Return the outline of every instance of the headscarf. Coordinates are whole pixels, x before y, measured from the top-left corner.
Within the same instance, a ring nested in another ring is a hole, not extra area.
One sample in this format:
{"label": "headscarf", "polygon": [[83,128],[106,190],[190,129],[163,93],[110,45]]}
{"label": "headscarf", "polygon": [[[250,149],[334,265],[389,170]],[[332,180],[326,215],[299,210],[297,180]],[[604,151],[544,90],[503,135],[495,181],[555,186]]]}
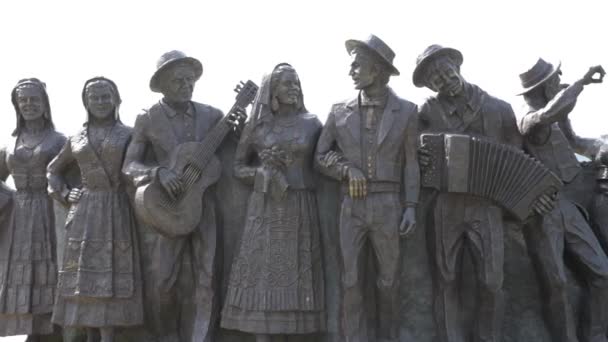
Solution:
{"label": "headscarf", "polygon": [[[274,118],[274,112],[272,107],[273,95],[273,89],[276,85],[275,82],[279,81],[282,73],[287,72],[293,72],[297,74],[294,68],[289,63],[280,63],[274,67],[272,73],[264,75],[262,82],[252,106],[251,119],[247,125],[250,125],[252,130],[259,124],[270,121]],[[303,94],[301,84],[300,85],[300,93],[298,99],[299,110],[297,114],[307,113],[303,100]]]}
{"label": "headscarf", "polygon": [[19,108],[17,100],[18,94],[18,89],[23,87],[32,86],[36,88],[40,91],[46,110],[43,115],[47,129],[48,128],[54,129],[54,124],[52,118],[50,105],[45,83],[36,78],[28,78],[19,80],[17,84],[13,89],[11,93],[11,100],[16,112],[16,127],[11,136],[18,136],[25,124],[24,119],[21,114]]}

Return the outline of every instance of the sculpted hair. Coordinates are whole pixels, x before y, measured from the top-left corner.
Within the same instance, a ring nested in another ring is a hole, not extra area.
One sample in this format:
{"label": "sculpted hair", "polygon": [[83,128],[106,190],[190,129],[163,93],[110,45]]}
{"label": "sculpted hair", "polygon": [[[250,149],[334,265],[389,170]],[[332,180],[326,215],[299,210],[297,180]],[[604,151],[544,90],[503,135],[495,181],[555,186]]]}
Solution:
{"label": "sculpted hair", "polygon": [[45,120],[45,127],[47,128],[54,129],[54,124],[52,118],[50,104],[45,83],[36,78],[28,78],[24,79],[21,79],[13,89],[11,95],[11,100],[16,112],[16,127],[11,136],[18,136],[25,125],[25,119],[23,118],[19,109],[17,98],[18,98],[18,91],[26,87],[32,87],[37,89],[40,91],[45,110],[43,117]]}

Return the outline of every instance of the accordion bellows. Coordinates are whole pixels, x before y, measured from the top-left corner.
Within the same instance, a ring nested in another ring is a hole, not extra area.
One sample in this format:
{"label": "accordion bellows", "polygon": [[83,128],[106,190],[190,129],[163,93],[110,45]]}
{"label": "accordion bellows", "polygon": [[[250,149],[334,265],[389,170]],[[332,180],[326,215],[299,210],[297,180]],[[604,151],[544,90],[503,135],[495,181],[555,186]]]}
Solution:
{"label": "accordion bellows", "polygon": [[454,134],[421,134],[421,143],[431,154],[430,165],[422,168],[422,186],[436,189],[442,192],[464,193],[488,199],[512,213],[516,217],[522,221],[530,215],[534,201],[542,194],[552,195],[559,191],[563,185],[560,179],[540,162],[516,147],[495,142],[491,140],[473,136]]}

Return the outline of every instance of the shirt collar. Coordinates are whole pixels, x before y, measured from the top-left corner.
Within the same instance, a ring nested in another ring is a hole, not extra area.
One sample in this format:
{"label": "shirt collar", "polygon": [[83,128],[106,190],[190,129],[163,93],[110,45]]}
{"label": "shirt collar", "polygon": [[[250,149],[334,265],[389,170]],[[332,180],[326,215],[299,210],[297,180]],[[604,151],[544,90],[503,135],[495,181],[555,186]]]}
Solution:
{"label": "shirt collar", "polygon": [[359,96],[360,106],[377,107],[383,108],[386,104],[388,99],[389,90],[387,87],[386,89],[383,93],[378,96],[374,97],[368,97],[368,96],[364,91],[360,91]]}
{"label": "shirt collar", "polygon": [[[449,115],[453,115],[460,109],[467,107],[472,112],[477,112],[482,104],[482,92],[480,88],[474,85],[465,82],[464,87],[464,94],[458,97],[454,97],[443,95],[439,95],[440,102],[443,104],[444,108]],[[461,115],[467,113],[460,113]]]}
{"label": "shirt collar", "polygon": [[188,108],[185,112],[179,111],[177,111],[165,102],[164,99],[161,99],[160,102],[163,109],[166,114],[171,118],[175,117],[178,114],[184,114],[190,117],[194,116],[194,110],[193,106],[191,102],[188,103]]}

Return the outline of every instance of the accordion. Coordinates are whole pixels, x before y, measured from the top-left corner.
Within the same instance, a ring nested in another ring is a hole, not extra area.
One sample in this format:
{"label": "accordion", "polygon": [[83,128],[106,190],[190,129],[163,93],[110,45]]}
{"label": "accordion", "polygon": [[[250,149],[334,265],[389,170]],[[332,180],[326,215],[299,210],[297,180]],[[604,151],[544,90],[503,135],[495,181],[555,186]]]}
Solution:
{"label": "accordion", "polygon": [[560,179],[541,163],[521,150],[514,147],[479,137],[455,134],[421,134],[421,143],[430,154],[430,164],[422,169],[422,175],[421,182],[423,187],[435,189],[444,192],[469,194],[488,199],[507,210],[521,221],[530,215],[534,201],[542,194],[552,195],[559,191],[563,185]]}

